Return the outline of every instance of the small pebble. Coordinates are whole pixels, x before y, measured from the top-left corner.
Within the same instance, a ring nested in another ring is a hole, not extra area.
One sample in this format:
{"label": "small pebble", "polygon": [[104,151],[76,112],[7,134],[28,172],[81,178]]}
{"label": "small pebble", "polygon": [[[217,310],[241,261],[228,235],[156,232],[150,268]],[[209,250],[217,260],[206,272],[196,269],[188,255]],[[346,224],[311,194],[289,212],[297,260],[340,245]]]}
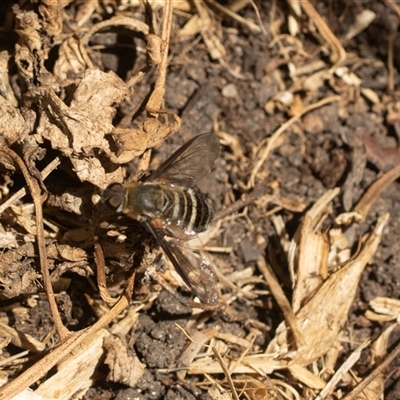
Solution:
{"label": "small pebble", "polygon": [[222,88],[222,95],[227,98],[233,98],[238,96],[238,92],[235,85],[233,84],[229,84]]}

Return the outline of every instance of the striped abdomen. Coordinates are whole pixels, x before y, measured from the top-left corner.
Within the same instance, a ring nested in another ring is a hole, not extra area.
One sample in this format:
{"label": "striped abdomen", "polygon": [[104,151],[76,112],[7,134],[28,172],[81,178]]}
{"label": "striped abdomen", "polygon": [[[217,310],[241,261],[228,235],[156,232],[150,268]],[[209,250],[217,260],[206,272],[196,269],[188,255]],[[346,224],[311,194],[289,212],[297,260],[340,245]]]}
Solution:
{"label": "striped abdomen", "polygon": [[211,207],[200,193],[190,188],[175,188],[173,189],[165,190],[164,195],[165,202],[164,200],[163,214],[166,222],[170,221],[176,223],[186,231],[201,232],[205,230],[211,222],[213,217],[213,211]]}
{"label": "striped abdomen", "polygon": [[212,208],[201,194],[192,188],[186,188],[163,184],[149,182],[141,183],[132,182],[126,185],[126,189],[125,202],[123,206],[123,212],[133,218],[139,220],[144,216],[150,218],[156,226],[167,228],[169,224],[172,228],[177,226],[187,233],[193,232],[196,233],[204,231],[212,221],[213,213]]}

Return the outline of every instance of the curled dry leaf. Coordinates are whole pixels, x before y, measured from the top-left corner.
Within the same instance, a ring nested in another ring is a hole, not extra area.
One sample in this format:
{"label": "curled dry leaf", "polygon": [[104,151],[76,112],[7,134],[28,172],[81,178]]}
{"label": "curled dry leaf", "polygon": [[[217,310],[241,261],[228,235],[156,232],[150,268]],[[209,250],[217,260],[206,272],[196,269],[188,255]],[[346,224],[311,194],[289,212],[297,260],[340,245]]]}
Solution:
{"label": "curled dry leaf", "polygon": [[44,0],[39,3],[38,10],[42,18],[43,24],[46,28],[46,30],[50,36],[55,36],[59,35],[62,31],[63,19],[62,21],[63,16],[61,10],[70,2],[67,0],[62,0],[56,3],[52,0]]}
{"label": "curled dry leaf", "polygon": [[0,112],[1,116],[0,121],[0,130],[1,134],[0,139],[0,144],[4,146],[10,146],[16,142],[22,142],[29,133],[31,129],[31,127],[21,114],[19,110],[13,106],[11,102],[5,98],[0,95]]}
{"label": "curled dry leaf", "polygon": [[19,36],[19,40],[15,47],[15,61],[21,76],[28,87],[36,85],[38,80],[43,85],[56,87],[59,85],[53,75],[48,72],[44,64],[48,58],[48,54],[51,48],[51,41],[44,41],[42,36],[47,27],[46,21],[41,20],[36,12],[32,11],[20,10],[18,6],[14,6],[14,11],[16,15],[16,31]]}
{"label": "curled dry leaf", "polygon": [[134,387],[143,374],[145,366],[139,360],[132,350],[128,350],[127,342],[118,336],[108,336],[103,343],[107,354],[104,362],[107,364],[110,370],[107,378],[109,381],[121,383],[129,386]]}
{"label": "curled dry leaf", "polygon": [[55,244],[54,246],[49,246],[48,256],[51,258],[60,259],[68,261],[72,261],[76,262],[81,261],[85,261],[87,258],[87,254],[83,249],[66,245],[59,245]]}
{"label": "curled dry leaf", "polygon": [[[14,93],[11,86],[9,76],[9,70],[8,68],[10,57],[7,51],[0,51],[0,97],[3,97],[11,106],[16,107],[18,106],[18,102]],[[0,113],[3,115],[3,112]]]}
{"label": "curled dry leaf", "polygon": [[91,204],[92,187],[88,184],[83,184],[78,187],[76,186],[67,186],[60,181],[60,185],[54,190],[58,189],[58,194],[50,193],[49,192],[46,202],[48,206],[54,207],[58,210],[62,210],[66,211],[71,212],[77,215],[90,215],[92,209]]}
{"label": "curled dry leaf", "polygon": [[17,248],[18,244],[16,236],[14,233],[5,231],[4,231],[1,226],[0,231],[0,248],[4,249],[8,249]]}
{"label": "curled dry leaf", "polygon": [[111,160],[115,163],[120,164],[126,163],[130,161],[135,157],[143,153],[148,148],[156,147],[162,144],[163,142],[171,133],[176,132],[180,129],[181,123],[180,118],[175,114],[160,110],[157,112],[172,115],[174,121],[168,124],[164,124],[159,121],[159,119],[152,117],[147,118],[137,129],[132,129],[114,128],[112,136],[118,148],[115,155],[110,155]]}
{"label": "curled dry leaf", "polygon": [[113,127],[111,120],[115,113],[114,104],[120,102],[127,94],[127,89],[123,81],[112,72],[106,73],[99,70],[87,70],[83,76],[76,90],[70,108],[51,90],[44,88],[37,89],[32,93],[40,102],[43,113],[37,132],[44,138],[50,141],[54,149],[60,150],[66,156],[74,155],[89,154],[96,149],[108,152],[109,146],[104,136],[112,131]]}
{"label": "curled dry leaf", "polygon": [[106,139],[106,135],[112,132],[113,128],[112,122],[115,112],[115,106],[129,93],[125,83],[112,72],[107,73],[93,69],[85,72],[75,92],[69,108],[50,88],[40,88],[30,93],[40,101],[42,113],[37,131],[37,136],[39,141],[46,139],[50,141],[53,149],[57,149],[70,158],[76,173],[81,180],[90,182],[101,188],[114,181],[122,181],[122,171],[118,169],[111,173],[107,173],[96,155],[100,152],[110,155],[109,143]]}
{"label": "curled dry leaf", "polygon": [[[261,373],[269,373],[277,369],[290,368],[295,373],[297,378],[315,388],[323,388],[323,381],[305,372],[304,368],[330,351],[340,336],[343,327],[346,321],[349,310],[353,302],[361,274],[368,262],[370,262],[379,244],[389,216],[387,213],[380,218],[371,232],[365,235],[362,239],[357,253],[347,257],[340,269],[332,274],[324,281],[318,277],[318,285],[312,285],[313,290],[309,290],[306,283],[318,271],[306,269],[306,272],[298,272],[296,276],[304,278],[296,280],[299,287],[298,301],[300,308],[293,316],[295,321],[289,322],[285,321],[280,324],[273,339],[269,344],[264,354],[250,355],[241,358],[241,363],[234,361],[226,361],[232,373],[242,373],[257,370]],[[309,261],[318,264],[331,262],[336,266],[338,259],[343,259],[344,250],[342,236],[337,234],[331,235],[319,232],[317,228],[319,224],[325,217],[330,207],[328,203],[338,191],[331,191],[311,210],[306,223],[308,233],[311,233],[311,242],[304,237],[301,242],[315,244],[314,236],[322,235],[324,242],[328,238],[338,238],[340,243],[329,248],[329,252],[334,252],[337,256],[325,254],[322,258],[318,257]],[[203,359],[198,359],[191,364],[190,370],[200,370],[210,373],[222,372],[218,363]],[[309,251],[309,247],[299,246],[304,251]],[[305,257],[297,256],[296,260],[305,260]],[[296,333],[292,328],[295,322]],[[340,257],[336,253],[339,248]],[[311,273],[311,277],[307,277],[307,273]]]}
{"label": "curled dry leaf", "polygon": [[[26,243],[15,249],[10,250],[0,255],[0,264],[2,267],[0,270],[0,284],[3,289],[0,294],[0,298],[4,299],[11,298],[24,294],[37,293],[39,290],[39,280],[41,276],[37,271],[31,260],[36,258],[36,251],[33,243]],[[49,264],[54,264],[57,268],[53,273],[53,279],[57,280],[61,274],[73,269],[81,275],[88,276],[91,270],[88,267],[86,252],[82,249],[76,248],[66,245],[48,244],[47,248],[49,261]]]}
{"label": "curled dry leaf", "polygon": [[347,314],[354,299],[360,276],[366,265],[372,258],[380,242],[383,230],[389,218],[388,213],[379,219],[375,228],[363,238],[359,251],[338,271],[332,274],[309,300],[296,314],[299,329],[302,335],[302,345],[296,349],[292,349],[292,340],[289,328],[284,321],[278,328],[275,337],[268,346],[266,354],[272,355],[274,359],[281,360],[282,365],[298,364],[305,366],[327,353],[335,341],[347,318]]}
{"label": "curled dry leaf", "polygon": [[[70,106],[66,105],[51,88],[39,88],[31,91],[30,95],[40,101],[42,111],[36,137],[39,144],[45,138],[51,143],[53,149],[57,149],[70,159],[76,173],[81,180],[89,182],[103,189],[112,182],[121,182],[123,178],[123,173],[121,168],[114,169],[111,173],[106,171],[104,164],[98,156],[102,153],[106,154],[113,163],[120,164],[127,163],[150,147],[159,146],[169,134],[178,130],[180,126],[180,119],[173,114],[174,122],[165,125],[156,118],[149,118],[136,129],[126,129],[114,128],[112,122],[115,112],[115,105],[121,102],[128,94],[128,89],[125,83],[112,72],[105,73],[99,70],[89,69],[84,74],[74,94]],[[113,137],[116,150],[110,151],[110,141]]]}
{"label": "curled dry leaf", "polygon": [[36,293],[38,290],[40,274],[32,267],[30,259],[32,259],[36,254],[33,243],[27,243],[17,248],[1,254],[0,257],[0,265],[4,266],[0,270],[0,284],[2,288],[0,295],[0,299],[6,299],[16,297],[21,294]]}
{"label": "curled dry leaf", "polygon": [[67,39],[61,43],[59,50],[59,56],[54,66],[54,75],[65,85],[73,81],[83,73],[86,68],[86,63],[83,55],[81,49],[80,41],[76,37],[72,36]]}
{"label": "curled dry leaf", "polygon": [[366,317],[372,321],[376,321],[383,322],[387,321],[400,320],[400,300],[396,299],[381,297],[377,297],[371,300],[369,304],[373,311],[367,309]]}
{"label": "curled dry leaf", "polygon": [[319,227],[331,210],[330,204],[332,200],[339,193],[339,189],[334,189],[324,194],[306,214],[302,223],[297,230],[295,237],[291,244],[291,270],[294,270],[295,278],[295,287],[293,297],[292,305],[294,312],[297,312],[309,299],[321,285],[328,275],[328,265],[327,265],[329,250],[329,246],[327,234],[323,232],[319,232]]}

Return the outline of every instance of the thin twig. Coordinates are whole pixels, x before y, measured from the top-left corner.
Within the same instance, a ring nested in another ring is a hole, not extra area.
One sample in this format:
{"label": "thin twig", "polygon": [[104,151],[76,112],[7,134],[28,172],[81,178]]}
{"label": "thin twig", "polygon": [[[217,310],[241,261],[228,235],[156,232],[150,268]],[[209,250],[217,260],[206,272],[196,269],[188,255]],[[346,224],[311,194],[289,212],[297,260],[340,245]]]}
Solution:
{"label": "thin twig", "polygon": [[270,290],[281,309],[282,313],[284,314],[285,320],[287,324],[291,329],[297,350],[303,346],[304,340],[301,330],[299,329],[299,325],[296,316],[277,279],[274,273],[263,257],[259,257],[257,261],[257,265],[262,274],[269,285]]}
{"label": "thin twig", "polygon": [[[246,187],[250,188],[255,186],[255,178],[258,172],[268,157],[279,137],[282,133],[297,121],[304,115],[309,112],[313,110],[321,107],[332,102],[338,101],[342,100],[340,96],[332,96],[322,99],[321,101],[311,104],[303,109],[297,114],[287,121],[276,130],[273,135],[263,140],[258,147],[257,155],[259,153],[259,157],[251,173],[250,178]],[[267,143],[267,146],[261,152],[261,150]]]}
{"label": "thin twig", "polygon": [[32,178],[23,160],[15,152],[8,148],[4,147],[0,147],[0,151],[2,152],[12,159],[17,166],[21,169],[32,197],[35,209],[35,217],[39,257],[44,286],[49,303],[50,308],[57,332],[61,340],[63,340],[70,335],[70,332],[63,324],[57,307],[51,282],[47,260],[47,253],[45,245],[42,204],[44,199],[40,191],[40,188],[38,182]]}
{"label": "thin twig", "polygon": [[214,0],[207,0],[208,4],[209,3],[218,10],[233,19],[247,27],[252,33],[257,34],[261,32],[262,28],[253,22],[247,19],[242,17],[238,14],[234,12],[230,9],[221,5]]}
{"label": "thin twig", "polygon": [[133,290],[135,274],[132,274],[129,278],[124,293],[111,310],[99,319],[95,324],[88,328],[72,334],[67,337],[65,341],[61,343],[48,354],[16,378],[5,385],[1,387],[0,396],[0,400],[9,400],[36,382],[48,372],[52,368],[60,362],[76,348],[80,347],[101,329],[106,327],[110,323],[129,305]]}
{"label": "thin twig", "polygon": [[94,240],[95,261],[96,267],[96,271],[97,283],[100,295],[103,301],[110,306],[114,305],[116,303],[117,299],[112,298],[112,297],[109,293],[106,282],[105,263],[104,254],[100,245],[98,242],[98,239],[95,235]]}
{"label": "thin twig", "polygon": [[173,0],[168,0],[165,4],[163,18],[163,23],[161,36],[162,42],[162,56],[161,61],[157,67],[156,78],[154,89],[152,93],[146,106],[146,109],[151,110],[155,110],[160,109],[161,105],[165,92],[165,86],[168,63],[168,53],[172,22]]}
{"label": "thin twig", "polygon": [[[26,187],[22,187],[18,192],[13,195],[6,201],[2,204],[0,206],[0,215],[8,208],[22,198],[27,194]],[[44,180],[49,176],[51,172],[57,168],[60,164],[60,160],[59,157],[57,157],[51,162],[42,170],[41,175],[41,179]]]}
{"label": "thin twig", "polygon": [[272,200],[273,196],[269,195],[263,191],[261,190],[254,190],[254,191],[245,197],[237,201],[216,213],[215,212],[214,219],[215,221],[219,220],[229,215],[231,215],[239,210],[244,207],[252,203],[260,198],[265,196],[269,196]]}
{"label": "thin twig", "polygon": [[218,351],[215,347],[212,347],[213,352],[221,366],[222,369],[225,375],[229,385],[233,399],[238,400],[239,400],[239,398],[234,385],[228,369],[225,363],[220,355]]}
{"label": "thin twig", "polygon": [[367,190],[359,201],[355,207],[353,211],[360,214],[362,220],[366,217],[371,207],[375,202],[376,200],[383,192],[388,186],[400,177],[400,164],[395,167],[389,170],[372,184]]}
{"label": "thin twig", "polygon": [[346,396],[341,400],[350,400],[357,399],[360,394],[366,389],[369,384],[387,369],[389,365],[400,353],[400,342],[394,349],[380,365],[368,376],[364,379]]}

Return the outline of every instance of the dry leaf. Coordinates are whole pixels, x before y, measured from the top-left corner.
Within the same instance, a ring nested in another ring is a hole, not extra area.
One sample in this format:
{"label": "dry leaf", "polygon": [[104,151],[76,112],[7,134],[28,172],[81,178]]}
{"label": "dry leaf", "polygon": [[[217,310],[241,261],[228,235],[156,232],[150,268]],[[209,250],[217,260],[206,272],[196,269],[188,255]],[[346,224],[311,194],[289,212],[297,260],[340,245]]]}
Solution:
{"label": "dry leaf", "polygon": [[107,354],[104,363],[107,364],[110,370],[106,379],[109,381],[121,383],[129,386],[134,387],[143,374],[145,365],[141,363],[135,354],[133,354],[133,350],[128,350],[126,343],[121,337],[115,336],[108,336],[103,343]]}
{"label": "dry leaf", "polygon": [[93,69],[85,72],[75,92],[69,107],[59,98],[52,89],[37,89],[31,93],[39,100],[43,111],[37,131],[38,140],[47,139],[52,145],[53,149],[57,149],[70,158],[74,168],[75,172],[82,181],[87,181],[101,188],[113,182],[122,180],[123,175],[120,169],[107,173],[99,159],[96,155],[102,152],[111,156],[108,142],[105,137],[114,129],[112,122],[115,112],[115,106],[129,93],[125,83],[112,72],[107,73]]}
{"label": "dry leaf", "polygon": [[[77,393],[84,394],[89,387],[93,385],[93,375],[99,361],[102,357],[104,352],[103,343],[106,338],[110,337],[110,333],[107,329],[102,329],[85,338],[87,339],[73,352],[58,365],[56,373],[39,386],[35,393],[54,399],[63,400],[69,400]],[[122,319],[115,325],[111,329],[114,333],[117,332],[122,335],[126,335],[132,327],[137,321],[138,315],[136,309],[130,309],[127,313],[125,318]],[[138,380],[143,372],[142,364],[138,360],[135,364],[135,369],[134,374]],[[60,387],[60,382],[64,383]],[[133,364],[129,367],[132,368]],[[123,354],[117,356],[123,356]]]}
{"label": "dry leaf", "polygon": [[21,114],[19,110],[12,105],[8,100],[1,96],[0,97],[0,130],[1,134],[0,139],[0,145],[5,146],[10,146],[16,142],[22,142],[32,129],[30,125]]}
{"label": "dry leaf", "polygon": [[319,229],[322,223],[331,211],[330,203],[335,196],[339,193],[339,189],[334,189],[324,194],[306,214],[302,223],[299,227],[291,244],[290,249],[290,261],[291,269],[295,277],[293,297],[292,303],[293,311],[297,312],[310,298],[321,285],[323,281],[327,278],[328,270],[328,260],[329,248],[328,235]]}
{"label": "dry leaf", "polygon": [[[351,259],[338,271],[330,276],[313,296],[296,314],[299,329],[302,335],[302,345],[297,349],[292,348],[293,341],[288,327],[285,322],[281,323],[274,338],[270,343],[266,352],[277,360],[282,360],[286,365],[296,364],[305,366],[327,353],[335,341],[347,318],[347,314],[354,299],[360,277],[366,265],[372,258],[380,242],[383,230],[389,218],[388,213],[378,220],[377,224],[370,234],[365,235],[358,253]],[[320,341],[322,336],[324,340]]]}
{"label": "dry leaf", "polygon": [[381,297],[377,297],[370,301],[369,305],[374,311],[367,310],[366,315],[367,318],[373,321],[378,321],[383,322],[387,321],[400,320],[400,300],[396,299]]}
{"label": "dry leaf", "polygon": [[80,41],[76,36],[71,36],[62,42],[59,48],[59,55],[54,66],[54,75],[62,82],[64,86],[74,80],[80,77],[85,70],[87,66],[83,55],[82,54],[80,45],[81,45]]}

